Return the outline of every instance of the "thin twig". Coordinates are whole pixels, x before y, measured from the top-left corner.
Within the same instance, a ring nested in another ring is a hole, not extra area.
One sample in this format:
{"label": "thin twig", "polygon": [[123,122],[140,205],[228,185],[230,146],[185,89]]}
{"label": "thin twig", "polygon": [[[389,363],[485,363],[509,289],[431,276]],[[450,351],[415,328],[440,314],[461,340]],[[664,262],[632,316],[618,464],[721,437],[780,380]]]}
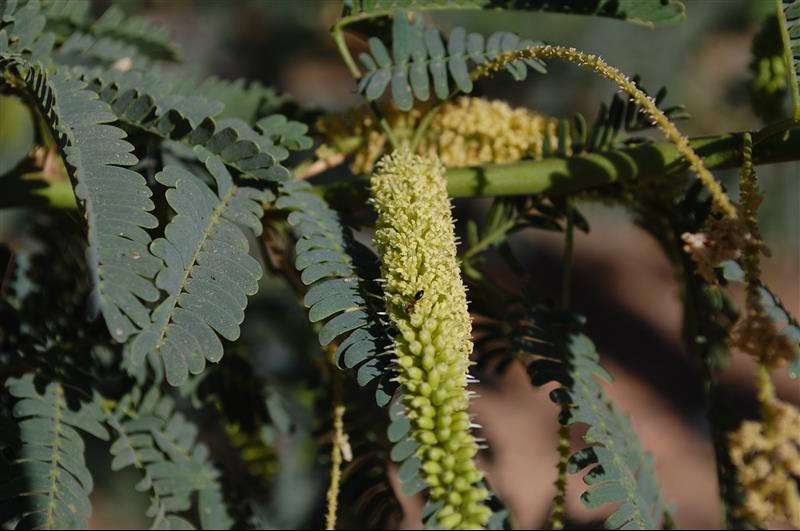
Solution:
{"label": "thin twig", "polygon": [[346,157],[345,153],[337,153],[327,158],[319,159],[306,166],[297,168],[294,173],[297,180],[304,180],[313,177],[341,164],[345,161]]}
{"label": "thin twig", "polygon": [[[332,440],[331,459],[330,484],[327,493],[326,530],[334,530],[336,526],[338,507],[338,501],[341,485],[341,469],[343,461],[347,462],[352,461],[353,457],[348,437],[344,430],[344,422],[345,408],[342,397],[342,377],[332,360],[333,369],[331,375],[333,382],[333,425],[334,431]],[[329,352],[331,358],[335,355],[335,349],[331,348]]]}
{"label": "thin twig", "polygon": [[594,72],[614,82],[619,88],[630,96],[652,119],[654,123],[676,147],[680,154],[685,158],[712,195],[715,207],[732,219],[737,219],[737,211],[730,199],[691,146],[687,137],[683,135],[651,98],[620,70],[611,66],[598,56],[582,52],[574,48],[546,45],[537,45],[502,54],[495,59],[478,67],[471,76],[475,79],[498,72],[514,61],[525,59],[553,58],[565,60]]}

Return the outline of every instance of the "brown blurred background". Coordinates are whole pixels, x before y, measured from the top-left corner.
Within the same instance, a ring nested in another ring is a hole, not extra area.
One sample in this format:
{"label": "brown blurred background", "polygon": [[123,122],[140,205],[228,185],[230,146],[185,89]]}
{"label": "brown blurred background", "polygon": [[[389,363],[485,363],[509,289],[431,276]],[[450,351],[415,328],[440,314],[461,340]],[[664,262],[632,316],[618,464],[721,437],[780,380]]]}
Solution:
{"label": "brown blurred background", "polygon": [[[573,307],[588,317],[588,331],[617,381],[608,391],[630,415],[644,445],[653,452],[665,498],[674,505],[677,524],[685,528],[716,528],[719,524],[716,480],[698,373],[681,344],[681,309],[672,269],[655,241],[632,223],[625,210],[593,205],[581,205],[592,226],[590,235],[577,234]],[[473,31],[513,30],[524,37],[577,47],[600,55],[629,74],[641,74],[644,86],[653,91],[666,84],[671,91],[667,102],[685,104],[693,117],[680,126],[690,136],[758,128],[762,124],[750,109],[747,90],[751,41],[763,17],[773,9],[773,0],[688,0],[688,21],[676,28],[652,30],[612,20],[554,15],[507,13],[438,13],[430,19],[445,30],[460,24]],[[185,57],[185,66],[195,72],[229,78],[248,77],[281,88],[302,104],[335,111],[361,103],[351,78],[339,58],[327,31],[342,9],[340,0],[265,0],[249,1],[155,0],[122,2],[123,8],[169,26]],[[547,397],[547,389],[533,389],[522,370],[511,370],[501,379],[484,381],[474,405],[492,451],[485,464],[492,482],[515,516],[518,527],[544,526],[553,492],[556,456],[556,410]],[[793,163],[758,168],[766,199],[761,211],[762,229],[774,255],[764,264],[765,280],[797,316],[800,305],[800,165]],[[560,117],[578,111],[593,119],[601,102],[608,101],[614,90],[609,83],[565,64],[551,64],[548,76],[530,76],[524,83],[491,83],[485,87],[486,94]],[[142,500],[130,496],[128,481],[101,480],[94,494],[95,507],[92,525],[96,528],[129,528],[140,525]],[[560,284],[561,235],[532,231],[515,236],[515,248],[524,249],[525,265],[545,284]],[[724,376],[724,395],[748,417],[757,416],[752,362],[736,354]],[[571,477],[568,511],[573,526],[597,526],[609,511],[587,511],[577,499],[583,488],[579,478]],[[800,385],[784,373],[777,375],[782,398],[800,403]],[[402,525],[415,528],[414,502],[408,499],[409,516]],[[719,173],[720,179],[735,179],[735,172]],[[101,13],[105,4],[97,1],[95,8]]]}

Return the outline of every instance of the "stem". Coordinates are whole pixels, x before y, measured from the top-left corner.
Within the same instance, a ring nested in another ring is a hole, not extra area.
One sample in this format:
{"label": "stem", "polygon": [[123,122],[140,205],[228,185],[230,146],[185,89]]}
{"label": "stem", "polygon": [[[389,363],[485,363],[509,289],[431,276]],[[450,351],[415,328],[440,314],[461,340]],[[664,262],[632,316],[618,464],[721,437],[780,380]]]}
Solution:
{"label": "stem", "polygon": [[748,523],[740,518],[737,510],[742,504],[744,495],[736,476],[736,469],[731,459],[728,447],[728,435],[736,426],[732,424],[727,404],[721,394],[717,374],[721,364],[727,356],[727,336],[720,336],[719,317],[731,313],[730,301],[723,292],[712,292],[713,287],[706,285],[702,278],[694,274],[695,265],[684,251],[679,235],[691,229],[672,207],[655,205],[648,209],[651,215],[642,225],[657,238],[673,264],[681,291],[683,306],[683,340],[687,350],[698,365],[703,387],[704,407],[714,452],[719,494],[721,529],[748,529]]}
{"label": "stem", "polygon": [[566,214],[567,218],[563,263],[561,309],[566,311],[569,307],[571,296],[571,288],[573,261],[574,235],[574,222],[573,203],[571,198],[567,200]]}
{"label": "stem", "polygon": [[559,58],[590,70],[614,82],[620,89],[628,94],[652,119],[654,123],[676,147],[711,193],[716,207],[731,219],[737,218],[737,211],[730,199],[705,166],[702,160],[691,146],[688,139],[683,135],[648,95],[619,70],[609,65],[598,56],[581,52],[574,48],[545,45],[537,45],[520,50],[504,53],[492,61],[481,66],[473,72],[472,77],[475,79],[498,72],[511,62],[521,59],[546,58]]}
{"label": "stem", "polygon": [[516,226],[519,220],[516,218],[512,218],[500,225],[494,230],[484,235],[484,237],[471,247],[464,252],[462,256],[462,262],[467,263],[476,255],[490,248],[497,237],[499,235],[507,233]]}
{"label": "stem", "polygon": [[769,424],[770,416],[769,411],[769,407],[776,399],[776,392],[774,383],[771,376],[769,367],[764,362],[759,362],[757,369],[757,381],[758,397],[762,410],[762,414],[765,424]]}
{"label": "stem", "polygon": [[372,112],[378,121],[382,129],[386,135],[393,149],[396,150],[401,146],[391,126],[374,101],[369,103],[369,107]]}
{"label": "stem", "polygon": [[559,530],[564,529],[565,525],[566,481],[567,469],[570,447],[570,430],[568,425],[561,425],[559,429],[559,439],[558,448],[559,458],[557,467],[558,473],[557,479],[555,483],[556,488],[556,492],[553,503],[553,509],[550,517],[549,528],[555,530]]}
{"label": "stem", "polygon": [[419,145],[424,135],[428,130],[433,119],[446,101],[449,101],[461,91],[457,88],[452,90],[446,99],[437,101],[426,113],[425,115],[419,123],[413,136],[410,149],[412,152],[416,152]]}
{"label": "stem", "polygon": [[684,320],[684,340],[692,356],[699,362],[703,383],[704,406],[714,452],[717,477],[719,488],[719,497],[721,520],[721,529],[741,529],[747,526],[737,515],[737,509],[741,504],[743,494],[737,479],[735,466],[731,460],[728,445],[728,434],[733,428],[726,413],[724,399],[721,395],[717,376],[718,364],[713,351],[717,348],[726,348],[725,344],[714,344],[706,331],[716,317],[710,295],[697,276],[692,273],[692,264],[684,262],[680,273],[683,278]]}
{"label": "stem", "polygon": [[[671,143],[654,143],[635,147],[574,156],[567,158],[549,158],[466,168],[450,168],[446,173],[448,192],[452,198],[510,196],[545,194],[555,196],[571,194],[596,188],[623,180],[642,178],[654,180],[666,177],[685,168],[687,164]],[[715,170],[741,167],[741,132],[690,139],[691,145],[705,157],[706,168]],[[774,136],[754,145],[753,164],[768,164],[800,160],[800,126],[787,131],[787,137]],[[75,209],[74,196],[71,201],[72,185],[67,181],[47,182],[37,193],[54,199],[51,206],[66,209]],[[345,188],[349,190],[348,197],[356,195],[359,201],[364,199],[356,193],[359,189],[366,191],[367,180],[363,175],[345,179],[321,189],[327,194]],[[0,202],[0,207],[39,203],[27,194],[5,194]],[[151,131],[134,122],[126,122],[131,127]],[[236,170],[236,164],[225,163]]]}
{"label": "stem", "polygon": [[786,64],[791,90],[793,105],[793,111],[792,116],[795,121],[800,121],[800,88],[798,85],[797,71],[794,63],[794,53],[791,46],[790,36],[788,30],[781,0],[775,0],[776,15],[779,25],[784,51],[784,60]]}
{"label": "stem", "polygon": [[[558,450],[557,479],[555,483],[556,491],[553,503],[553,509],[550,519],[550,528],[556,530],[564,529],[566,494],[566,481],[568,461],[570,452],[570,425],[562,424],[559,429],[558,438]],[[561,310],[568,310],[570,303],[574,248],[574,208],[573,201],[570,197],[567,201],[566,207],[567,223],[566,227],[563,262]],[[562,405],[560,409],[564,411],[570,406]]]}
{"label": "stem", "polygon": [[444,100],[438,102],[430,109],[427,112],[418,125],[411,141],[410,150],[415,153],[425,133],[428,129],[433,119],[438,112]]}
{"label": "stem", "polygon": [[[672,143],[654,143],[628,148],[576,155],[568,158],[549,158],[466,168],[452,168],[447,171],[448,191],[452,197],[532,195],[543,193],[554,195],[571,194],[615,182],[639,178],[656,179],[665,177],[686,168],[686,162],[682,155]],[[706,167],[710,169],[723,169],[739,167],[741,163],[741,132],[709,137],[701,137],[690,140],[690,146],[704,156]],[[780,136],[774,136],[756,145],[753,156],[755,164],[763,164],[796,160],[800,158],[800,127],[795,127],[789,131],[785,139]]]}
{"label": "stem", "polygon": [[343,460],[351,461],[348,439],[344,431],[344,421],[345,407],[342,402],[342,394],[343,394],[341,373],[335,365],[333,359],[335,355],[335,347],[329,349],[329,357],[332,364],[331,378],[333,379],[333,424],[334,432],[332,440],[330,482],[326,497],[327,502],[326,525],[327,531],[336,529],[339,496],[341,484],[341,469]]}
{"label": "stem", "polygon": [[345,64],[348,68],[352,76],[356,79],[360,79],[363,75],[354,60],[345,41],[345,37],[343,32],[343,28],[346,24],[345,19],[341,19],[334,26],[331,31],[332,37]]}
{"label": "stem", "polygon": [[[338,500],[341,484],[341,469],[343,458],[342,449],[338,438],[344,436],[343,431],[343,419],[345,408],[340,404],[338,400],[334,400],[334,426],[335,432],[331,452],[331,460],[330,483],[326,498],[327,500],[326,530],[332,530],[336,529],[336,525],[338,508]],[[333,373],[338,376],[338,369]]]}

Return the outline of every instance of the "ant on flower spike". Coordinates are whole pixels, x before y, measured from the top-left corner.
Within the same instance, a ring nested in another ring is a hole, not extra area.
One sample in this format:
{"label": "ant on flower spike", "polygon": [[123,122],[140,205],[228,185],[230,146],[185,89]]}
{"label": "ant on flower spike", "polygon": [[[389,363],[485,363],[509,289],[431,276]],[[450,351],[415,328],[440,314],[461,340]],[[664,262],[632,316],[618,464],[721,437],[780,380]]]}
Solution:
{"label": "ant on flower spike", "polygon": [[421,300],[424,295],[424,290],[420,290],[415,293],[413,300],[407,304],[405,308],[405,311],[408,315],[412,311],[418,301]]}

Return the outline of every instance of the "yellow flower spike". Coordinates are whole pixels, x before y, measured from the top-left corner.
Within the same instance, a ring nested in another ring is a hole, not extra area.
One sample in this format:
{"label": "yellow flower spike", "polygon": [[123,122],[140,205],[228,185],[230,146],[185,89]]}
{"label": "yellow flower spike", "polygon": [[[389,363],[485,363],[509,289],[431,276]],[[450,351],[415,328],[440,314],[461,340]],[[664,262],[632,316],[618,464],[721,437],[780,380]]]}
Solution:
{"label": "yellow flower spike", "polygon": [[760,526],[765,526],[770,522],[788,523],[791,527],[800,528],[800,494],[797,481],[800,476],[800,411],[790,404],[773,399],[768,405],[769,426],[758,422],[744,422],[738,431],[731,435],[731,458],[737,469],[738,477],[747,496],[740,510],[740,515]]}
{"label": "yellow flower spike", "polygon": [[[418,154],[438,157],[445,167],[462,167],[493,163],[515,162],[525,157],[541,158],[546,136],[554,146],[558,143],[557,129],[559,120],[522,108],[515,108],[502,101],[463,96],[453,101],[444,102],[436,114],[416,150]],[[318,151],[319,158],[326,158],[335,153],[354,153],[351,169],[356,173],[372,172],[376,162],[388,145],[386,137],[367,106],[343,115],[327,115],[318,120],[317,127],[326,137],[326,143]],[[386,113],[387,119],[400,140],[410,140],[422,117],[421,108],[403,113],[390,108]]]}
{"label": "yellow flower spike", "polygon": [[[479,484],[483,477],[474,460],[478,445],[469,430],[468,415],[467,375],[472,348],[470,319],[465,292],[457,260],[454,227],[442,164],[436,159],[411,154],[406,148],[381,159],[371,182],[378,219],[376,223],[375,242],[382,260],[382,271],[387,312],[394,327],[401,331],[395,338],[398,360],[413,358],[413,365],[398,363],[399,380],[405,392],[404,405],[412,426],[411,436],[420,444],[417,454],[426,464],[422,466],[429,484],[431,501],[444,503],[437,516],[440,527],[473,529],[485,526],[492,512],[485,505],[489,493]],[[437,428],[440,418],[447,427]]]}

